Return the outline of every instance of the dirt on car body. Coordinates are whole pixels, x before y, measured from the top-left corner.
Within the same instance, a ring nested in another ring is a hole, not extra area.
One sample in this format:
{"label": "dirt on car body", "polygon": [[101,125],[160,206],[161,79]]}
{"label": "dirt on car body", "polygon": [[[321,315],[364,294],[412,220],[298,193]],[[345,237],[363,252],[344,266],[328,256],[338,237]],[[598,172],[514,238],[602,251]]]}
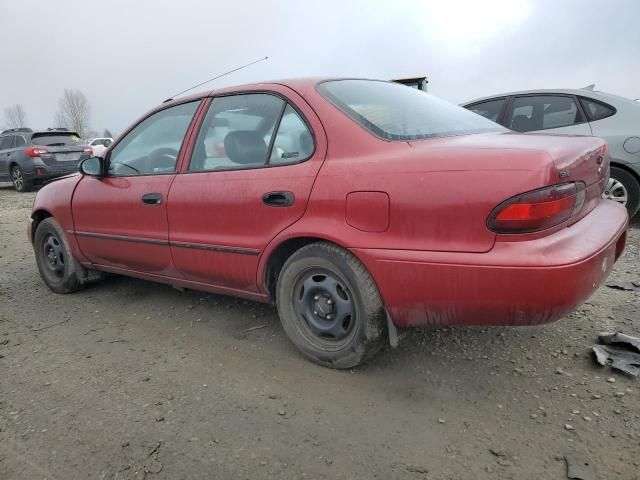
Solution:
{"label": "dirt on car body", "polygon": [[[33,194],[17,194],[8,186],[0,189],[0,478],[15,480],[84,478],[99,479],[297,478],[478,479],[566,478],[567,459],[588,459],[596,478],[637,479],[640,463],[640,382],[595,364],[590,350],[599,332],[620,331],[637,337],[640,333],[640,292],[601,287],[580,309],[558,322],[538,327],[421,329],[409,332],[400,349],[390,351],[355,371],[335,371],[316,366],[299,356],[287,339],[271,306],[115,276],[73,295],[52,295],[41,281],[25,231]],[[611,274],[610,281],[637,282],[640,269],[640,223],[635,220],[630,229],[627,249]]]}

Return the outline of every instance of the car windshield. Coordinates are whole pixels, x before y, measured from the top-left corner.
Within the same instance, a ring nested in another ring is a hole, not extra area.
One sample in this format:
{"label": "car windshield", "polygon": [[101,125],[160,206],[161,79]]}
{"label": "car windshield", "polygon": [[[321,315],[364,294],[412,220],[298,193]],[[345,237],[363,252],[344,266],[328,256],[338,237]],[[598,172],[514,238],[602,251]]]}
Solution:
{"label": "car windshield", "polygon": [[416,140],[436,137],[498,131],[507,131],[503,127],[481,116],[419,90],[402,85],[383,81],[361,80],[337,80],[320,83],[317,90],[326,98],[354,120],[377,136],[387,140]]}
{"label": "car windshield", "polygon": [[50,147],[59,146],[75,146],[81,144],[81,139],[75,132],[47,132],[45,133],[37,133],[32,136],[32,144],[39,146],[52,146]]}

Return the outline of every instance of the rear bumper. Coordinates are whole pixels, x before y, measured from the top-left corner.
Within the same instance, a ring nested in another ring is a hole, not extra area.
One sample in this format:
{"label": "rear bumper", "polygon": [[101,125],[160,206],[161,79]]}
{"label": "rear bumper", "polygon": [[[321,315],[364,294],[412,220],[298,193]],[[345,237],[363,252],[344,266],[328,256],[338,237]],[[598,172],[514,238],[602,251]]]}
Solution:
{"label": "rear bumper", "polygon": [[48,165],[43,162],[34,163],[29,169],[23,169],[23,173],[25,177],[34,182],[42,182],[50,179],[55,178],[73,173],[78,172],[79,161],[74,161],[55,165]]}
{"label": "rear bumper", "polygon": [[626,210],[615,202],[603,201],[588,215],[573,225],[545,237],[522,241],[498,241],[490,252],[479,254],[465,253],[367,249],[352,250],[367,266],[378,286],[386,306],[395,324],[400,327],[427,325],[533,325],[557,320],[588,298],[606,278],[625,247],[628,220]]}

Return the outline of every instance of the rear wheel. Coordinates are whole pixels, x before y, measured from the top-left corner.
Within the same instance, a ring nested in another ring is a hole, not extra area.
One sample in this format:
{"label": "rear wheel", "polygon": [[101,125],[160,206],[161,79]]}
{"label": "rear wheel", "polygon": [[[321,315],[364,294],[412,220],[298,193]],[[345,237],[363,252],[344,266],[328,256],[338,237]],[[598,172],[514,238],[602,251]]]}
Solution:
{"label": "rear wheel", "polygon": [[382,301],[377,286],[361,262],[349,252],[332,244],[323,242],[308,245],[295,252],[286,262],[279,277],[276,292],[278,310],[284,330],[303,355],[316,363],[333,368],[348,368],[353,367],[372,357],[383,346],[386,332],[386,318]]}
{"label": "rear wheel", "polygon": [[604,197],[622,204],[627,210],[630,218],[637,212],[640,207],[640,185],[634,176],[626,170],[616,167],[611,167],[610,178],[603,194]]}
{"label": "rear wheel", "polygon": [[32,184],[30,180],[26,178],[22,170],[18,165],[14,165],[11,169],[11,177],[13,185],[15,190],[19,192],[26,192],[31,190]]}
{"label": "rear wheel", "polygon": [[78,290],[82,287],[81,276],[81,267],[72,255],[69,245],[63,230],[56,220],[52,218],[47,218],[38,225],[34,240],[34,248],[37,266],[44,282],[50,289],[57,293],[70,293]]}

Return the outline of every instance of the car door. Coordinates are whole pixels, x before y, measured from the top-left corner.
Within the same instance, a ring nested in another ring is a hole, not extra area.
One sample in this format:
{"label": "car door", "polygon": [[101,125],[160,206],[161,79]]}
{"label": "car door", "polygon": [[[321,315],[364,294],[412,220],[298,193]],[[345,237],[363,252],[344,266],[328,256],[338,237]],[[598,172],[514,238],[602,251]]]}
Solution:
{"label": "car door", "polygon": [[167,200],[170,186],[175,177],[177,161],[182,153],[184,141],[200,101],[192,101],[163,109],[148,116],[122,137],[106,158],[108,170],[103,177],[84,176],[76,188],[72,201],[75,235],[82,253],[94,264],[111,268],[170,276],[175,274],[168,243]]}
{"label": "car door", "polygon": [[185,159],[184,174],[177,176],[171,188],[168,205],[171,252],[177,269],[189,280],[234,290],[257,292],[258,288],[256,279],[259,256],[268,243],[280,232],[303,215],[312,186],[326,153],[326,142],[321,124],[311,109],[301,98],[285,87],[274,86],[275,91],[242,93],[217,97],[212,100],[193,147],[191,159]]}
{"label": "car door", "polygon": [[10,179],[10,159],[15,136],[11,135],[6,135],[0,139],[0,178],[6,179]]}
{"label": "car door", "polygon": [[503,123],[507,128],[519,132],[544,131],[545,133],[560,134],[592,135],[592,131],[585,115],[575,96],[571,95],[550,94],[542,95],[518,95],[513,97],[511,101]]}

